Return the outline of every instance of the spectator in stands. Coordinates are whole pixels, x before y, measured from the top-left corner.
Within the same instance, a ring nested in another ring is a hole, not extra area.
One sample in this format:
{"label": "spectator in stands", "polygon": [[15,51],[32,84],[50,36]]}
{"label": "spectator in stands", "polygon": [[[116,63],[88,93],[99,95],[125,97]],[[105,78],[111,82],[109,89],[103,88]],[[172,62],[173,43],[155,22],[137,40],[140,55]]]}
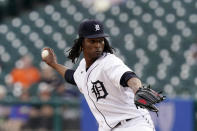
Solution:
{"label": "spectator in stands", "polygon": [[192,44],[190,48],[190,51],[191,49],[193,59],[195,59],[197,63],[197,44]]}
{"label": "spectator in stands", "polygon": [[47,105],[42,105],[44,106],[35,106],[31,108],[29,115],[30,115],[28,120],[26,124],[23,127],[23,129],[37,131],[52,131],[53,129],[53,112],[54,112],[52,107]]}
{"label": "spectator in stands", "polygon": [[[41,106],[35,106],[31,108],[29,115],[30,115],[28,120],[24,127],[24,129],[40,130],[43,131],[52,131],[53,127],[53,108],[51,106],[47,105],[43,105]],[[43,82],[38,85],[38,89],[37,91],[39,98],[42,102],[46,102],[50,100],[51,98],[51,92],[52,90],[51,85],[44,82]]]}
{"label": "spectator in stands", "polygon": [[61,77],[59,77],[55,71],[49,66],[45,64],[46,65],[42,67],[41,70],[41,80],[39,81],[44,82],[48,84],[50,84],[48,85],[55,87],[52,89],[57,88],[63,84],[64,84],[64,82]]}
{"label": "spectator in stands", "polygon": [[[13,105],[10,109],[10,113],[8,117],[8,119],[1,128],[6,131],[21,131],[22,129],[22,128],[25,124],[29,118],[29,113],[31,109],[31,106],[28,104],[15,104],[17,105]],[[29,99],[29,92],[28,94],[27,90],[23,90],[23,91],[19,98],[20,98],[21,101],[28,101]]]}
{"label": "spectator in stands", "polygon": [[40,81],[40,72],[36,67],[32,65],[32,62],[33,58],[29,54],[24,56],[17,62],[16,66],[17,67],[13,69],[10,74],[10,78],[11,78],[9,82],[8,80],[8,84],[13,84],[20,83],[23,88],[28,88],[33,84]]}
{"label": "spectator in stands", "polygon": [[51,93],[52,89],[50,85],[46,83],[42,82],[44,83],[40,83],[38,89],[38,94],[41,101],[49,101],[51,98]]}
{"label": "spectator in stands", "polygon": [[51,67],[45,64],[45,65],[41,67],[41,81],[42,83],[46,83],[53,88],[50,89],[52,94],[50,95],[55,96],[61,96],[61,98],[69,98],[67,97],[71,98],[75,97],[75,98],[79,96],[79,92],[77,88],[73,88],[69,86],[64,84],[64,80],[60,77],[57,74]]}
{"label": "spectator in stands", "polygon": [[40,120],[41,122],[40,117],[40,106],[36,106],[36,105],[32,107],[29,113],[29,118],[23,127],[24,130],[32,130],[35,131],[33,130],[37,131],[40,127]]}
{"label": "spectator in stands", "polygon": [[7,92],[5,87],[2,85],[0,85],[0,100],[4,98],[6,96],[6,92]]}
{"label": "spectator in stands", "polygon": [[[2,128],[7,119],[8,116],[10,112],[10,108],[9,107],[4,105],[0,105],[0,131],[3,130]],[[5,97],[7,92],[5,87],[2,85],[0,85],[0,100],[1,100]]]}
{"label": "spectator in stands", "polygon": [[0,62],[0,75],[2,71],[2,67],[3,65],[1,59]]}
{"label": "spectator in stands", "polygon": [[43,105],[45,106],[42,106],[40,111],[41,117],[40,115],[41,119],[40,124],[40,128],[43,130],[52,131],[53,129],[53,114],[54,112],[52,107],[48,105]]}

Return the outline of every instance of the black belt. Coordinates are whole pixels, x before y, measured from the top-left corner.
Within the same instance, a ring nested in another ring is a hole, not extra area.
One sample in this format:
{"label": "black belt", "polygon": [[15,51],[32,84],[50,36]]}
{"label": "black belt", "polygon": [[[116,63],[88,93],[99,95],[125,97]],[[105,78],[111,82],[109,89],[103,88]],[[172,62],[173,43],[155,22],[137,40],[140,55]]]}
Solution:
{"label": "black belt", "polygon": [[[116,128],[121,125],[121,122],[120,122],[113,128]],[[126,122],[130,121],[132,119],[130,118],[131,119],[126,119]]]}

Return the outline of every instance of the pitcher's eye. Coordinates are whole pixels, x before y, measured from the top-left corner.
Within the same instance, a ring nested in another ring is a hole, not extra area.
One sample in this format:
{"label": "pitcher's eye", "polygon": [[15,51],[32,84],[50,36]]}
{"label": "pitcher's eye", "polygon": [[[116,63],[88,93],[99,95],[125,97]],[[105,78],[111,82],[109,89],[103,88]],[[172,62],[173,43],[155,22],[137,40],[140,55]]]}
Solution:
{"label": "pitcher's eye", "polygon": [[99,40],[99,43],[104,43],[104,40],[100,39],[102,40]]}
{"label": "pitcher's eye", "polygon": [[91,40],[90,43],[95,43],[95,40]]}

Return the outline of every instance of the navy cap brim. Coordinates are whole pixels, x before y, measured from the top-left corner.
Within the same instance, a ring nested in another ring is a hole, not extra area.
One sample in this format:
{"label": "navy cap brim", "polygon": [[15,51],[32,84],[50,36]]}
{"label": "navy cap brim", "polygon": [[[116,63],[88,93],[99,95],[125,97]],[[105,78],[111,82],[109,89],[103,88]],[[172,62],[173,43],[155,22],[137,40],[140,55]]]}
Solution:
{"label": "navy cap brim", "polygon": [[98,38],[105,37],[109,37],[109,35],[104,33],[105,34],[98,34],[85,36],[85,38]]}

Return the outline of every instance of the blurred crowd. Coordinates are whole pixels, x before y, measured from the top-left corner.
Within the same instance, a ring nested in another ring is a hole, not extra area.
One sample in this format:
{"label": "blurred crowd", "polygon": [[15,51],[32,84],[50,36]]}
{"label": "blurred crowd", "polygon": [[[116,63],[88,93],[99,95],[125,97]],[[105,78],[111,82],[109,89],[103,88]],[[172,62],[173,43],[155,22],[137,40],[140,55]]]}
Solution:
{"label": "blurred crowd", "polygon": [[[6,105],[0,104],[0,130],[10,131],[14,131],[31,130],[49,131],[53,130],[54,116],[54,110],[53,105],[46,103],[54,100],[54,99],[63,101],[65,100],[69,100],[73,99],[77,100],[79,98],[79,94],[78,89],[74,87],[65,83],[62,77],[55,72],[52,68],[47,65],[43,63],[43,65],[39,68],[33,65],[32,60],[33,62],[33,58],[29,53],[17,61],[15,66],[10,72],[8,76],[6,76],[6,85],[0,85],[0,101],[3,102],[9,100],[17,100],[23,103],[17,103],[13,105]],[[61,106],[63,119],[66,120],[71,121],[72,119],[79,120],[79,111],[76,110],[66,106]],[[43,104],[30,104],[31,102],[37,100],[37,103],[45,103]]]}

